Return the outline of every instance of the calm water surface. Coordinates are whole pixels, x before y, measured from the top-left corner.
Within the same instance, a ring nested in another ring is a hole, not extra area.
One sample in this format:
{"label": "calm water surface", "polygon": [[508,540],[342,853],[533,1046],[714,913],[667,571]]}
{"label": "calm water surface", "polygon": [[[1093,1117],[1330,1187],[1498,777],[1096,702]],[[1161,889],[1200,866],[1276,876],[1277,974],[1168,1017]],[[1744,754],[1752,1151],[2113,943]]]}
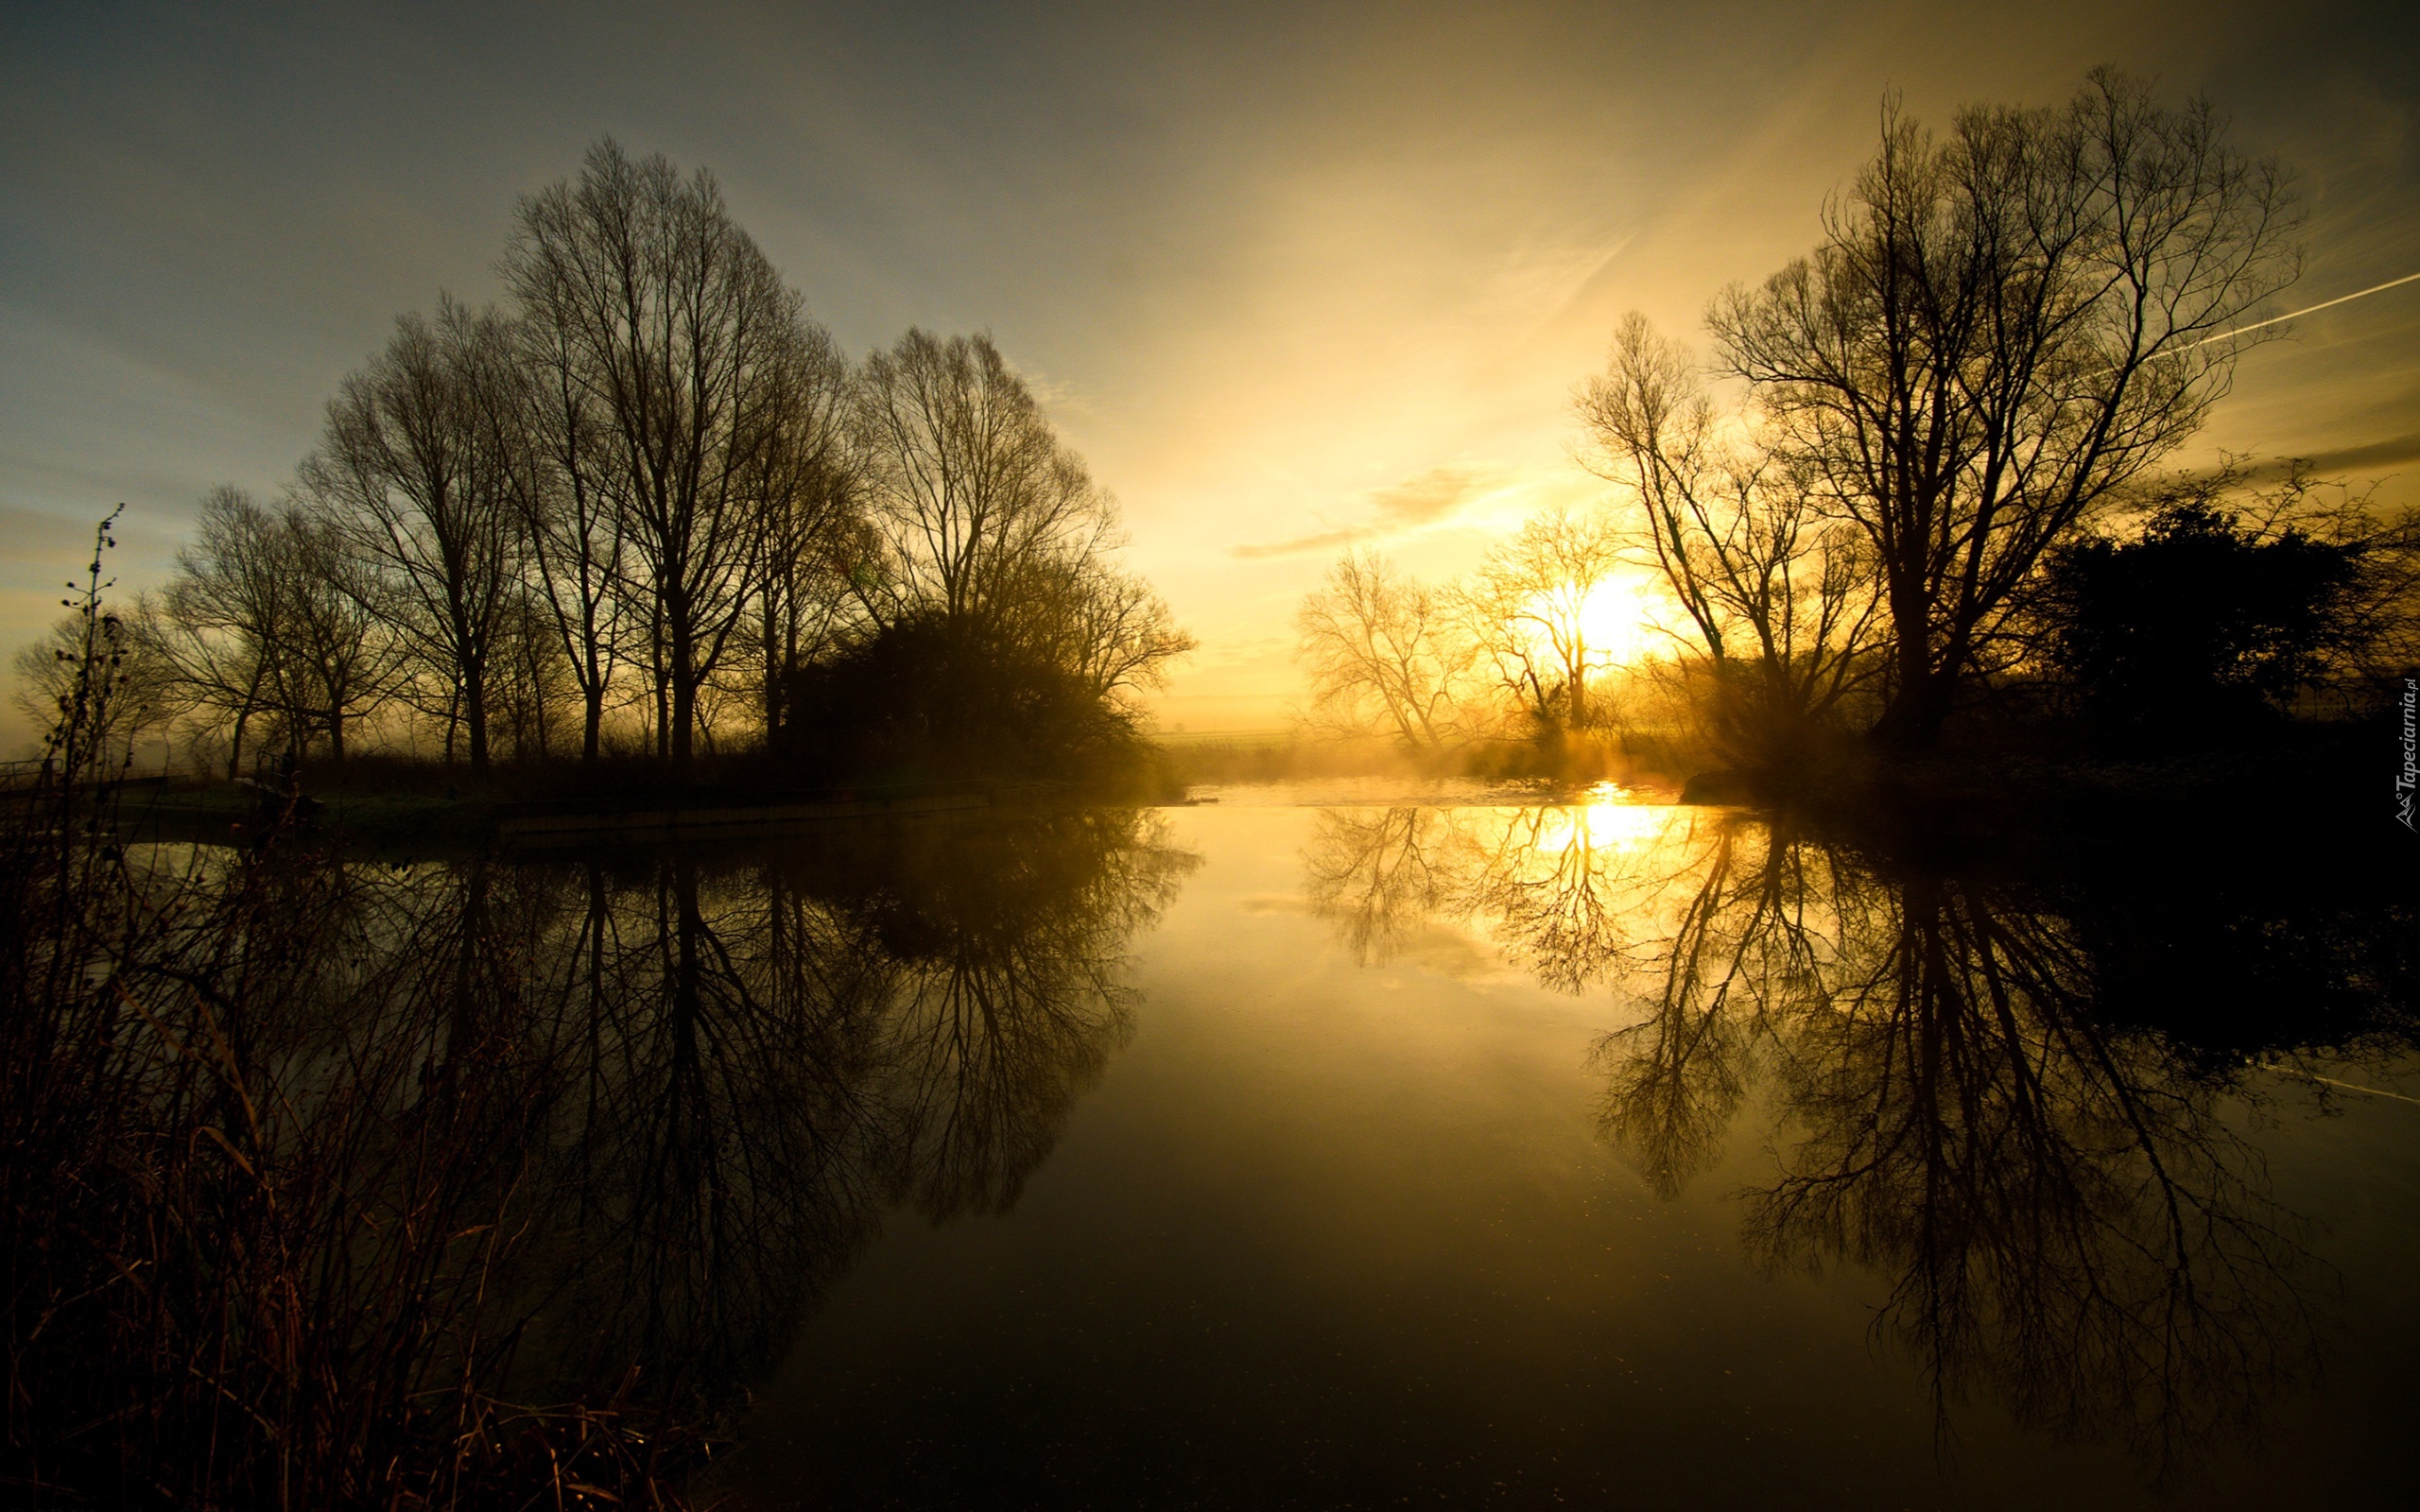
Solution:
{"label": "calm water surface", "polygon": [[1559,805],[1471,788],[1422,799],[1353,787],[1225,794],[1218,804],[1159,811],[994,812],[699,849],[395,861],[274,850],[253,865],[185,860],[281,918],[300,985],[249,1028],[291,1097],[345,1114],[357,1083],[396,1106],[494,1107],[495,1160],[463,1160],[461,1202],[504,1201],[514,1240],[480,1282],[486,1336],[517,1338],[507,1400],[560,1401],[616,1385],[737,1435],[704,1488],[740,1507],[2373,1506],[2410,1501],[2420,1321],[2420,868],[2297,826],[2276,804],[2180,837],[1979,846],[1806,833],[1737,814],[1638,803],[1615,791]]}
{"label": "calm water surface", "polygon": [[[1000,879],[1004,852],[927,835],[914,884],[864,906],[872,939],[901,962],[875,1040],[830,1044],[819,1150],[859,1107],[884,1108],[860,1165],[757,1200],[793,1203],[778,1257],[724,1259],[752,1301],[756,1400],[718,1483],[756,1506],[2398,1505],[2413,1485],[2412,1362],[2420,1357],[2420,1072],[2409,1051],[2414,946],[2409,893],[2340,860],[2294,870],[2223,853],[2056,867],[1904,856],[1780,833],[1743,816],[1648,805],[1298,804],[1293,794],[1237,792]],[[744,871],[706,889],[753,907]]]}

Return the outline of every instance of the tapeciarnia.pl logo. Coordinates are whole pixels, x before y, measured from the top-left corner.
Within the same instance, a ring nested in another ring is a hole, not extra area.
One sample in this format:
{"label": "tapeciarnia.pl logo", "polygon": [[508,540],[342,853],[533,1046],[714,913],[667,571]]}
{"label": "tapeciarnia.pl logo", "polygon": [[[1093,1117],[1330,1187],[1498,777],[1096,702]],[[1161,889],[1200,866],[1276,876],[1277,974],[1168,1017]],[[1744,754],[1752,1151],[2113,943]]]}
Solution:
{"label": "tapeciarnia.pl logo", "polygon": [[2420,677],[2406,677],[2400,702],[2401,766],[2395,780],[2398,820],[2409,830],[2415,830],[2414,810],[2415,789],[2420,787]]}

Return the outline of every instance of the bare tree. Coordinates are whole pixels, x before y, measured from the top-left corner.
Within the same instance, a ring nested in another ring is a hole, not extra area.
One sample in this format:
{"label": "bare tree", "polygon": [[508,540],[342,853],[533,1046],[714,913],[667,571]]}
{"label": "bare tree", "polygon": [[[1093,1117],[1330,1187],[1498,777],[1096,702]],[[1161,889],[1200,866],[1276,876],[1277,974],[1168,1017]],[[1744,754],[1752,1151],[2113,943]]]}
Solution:
{"label": "bare tree", "polygon": [[881,560],[860,589],[870,612],[886,624],[919,610],[937,612],[955,625],[981,625],[1006,617],[1035,564],[1053,559],[1082,560],[1115,543],[1115,507],[1072,451],[1063,445],[1026,384],[1010,369],[987,335],[942,339],[912,329],[890,351],[870,355],[861,370],[853,420],[865,460],[868,504],[884,541]]}
{"label": "bare tree", "polygon": [[652,671],[659,701],[658,747],[678,762],[690,758],[700,689],[715,671],[756,589],[764,566],[763,497],[772,449],[792,423],[821,335],[804,318],[801,301],[727,211],[712,176],[701,170],[684,180],[665,157],[634,161],[609,138],[591,149],[578,183],[560,183],[520,202],[516,235],[502,266],[509,284],[529,318],[552,327],[548,339],[606,431],[634,576],[648,603]]}
{"label": "bare tree", "polygon": [[307,750],[314,729],[327,734],[330,759],[340,765],[346,758],[348,728],[356,720],[374,713],[390,694],[398,668],[397,606],[372,566],[357,555],[350,531],[317,507],[291,501],[279,512],[278,523],[293,578],[286,622],[289,637],[279,655],[292,714],[286,721],[290,752],[299,757]]}
{"label": "bare tree", "polygon": [[401,643],[461,712],[472,767],[489,765],[490,662],[521,579],[515,459],[509,454],[527,435],[512,412],[520,402],[510,336],[498,318],[443,299],[435,321],[406,314],[385,351],[347,380],[329,405],[325,439],[302,467],[302,486],[318,499],[341,551],[356,559],[382,610],[391,605]]}
{"label": "bare tree", "polygon": [[1009,633],[1045,662],[1070,670],[1095,697],[1104,700],[1127,699],[1143,689],[1163,686],[1171,662],[1194,649],[1198,642],[1176,625],[1167,602],[1140,576],[1120,570],[1099,556],[1052,558],[1032,567],[1013,596],[1020,605]]}
{"label": "bare tree", "polygon": [[499,627],[490,663],[491,745],[507,749],[515,761],[552,755],[564,733],[559,727],[560,713],[574,704],[579,690],[574,667],[558,637],[558,627],[542,592],[530,584],[516,585]]}
{"label": "bare tree", "polygon": [[230,728],[229,774],[240,772],[246,737],[254,719],[269,718],[290,755],[299,756],[323,732],[333,760],[344,760],[348,725],[374,709],[389,690],[393,662],[389,609],[364,567],[322,513],[298,501],[265,508],[240,489],[225,485],[202,499],[194,542],[183,548],[145,638],[164,662],[178,706],[225,720]]}
{"label": "bare tree", "polygon": [[1753,384],[1775,446],[1871,539],[1895,642],[1892,686],[1876,733],[1905,747],[1930,745],[1964,680],[1990,664],[2042,557],[2106,498],[2183,443],[2227,388],[2238,353],[2278,330],[2244,329],[2247,315],[2298,274],[2294,213],[2281,171],[2231,151],[2207,103],[2163,109],[2144,83],[2103,70],[2063,110],[1967,109],[1939,143],[1890,104],[1878,153],[1827,220],[1823,246],[1755,289],[1729,291],[1710,315],[1723,368]]}
{"label": "bare tree", "polygon": [[1517,537],[1492,549],[1459,598],[1472,635],[1496,669],[1499,681],[1540,724],[1580,730],[1589,723],[1588,678],[1602,665],[1605,648],[1590,646],[1590,600],[1622,559],[1618,535],[1606,522],[1559,509],[1530,518]]}
{"label": "bare tree", "polygon": [[173,669],[178,699],[184,708],[225,721],[230,733],[228,770],[232,778],[241,770],[245,740],[252,720],[263,713],[290,712],[295,676],[289,654],[301,590],[284,522],[237,487],[220,486],[203,496],[193,541],[178,552],[175,571],[162,597],[158,644]]}
{"label": "bare tree", "polygon": [[1802,477],[1750,444],[1725,444],[1715,410],[1685,351],[1658,337],[1635,312],[1618,326],[1607,371],[1587,383],[1577,404],[1593,447],[1582,460],[1623,490],[1635,524],[1631,535],[1678,602],[1711,671],[1710,713],[1717,741],[1735,758],[1773,764],[1803,756],[1806,739],[1870,679],[1877,595],[1862,534],[1847,522],[1825,518]]}
{"label": "bare tree", "polygon": [[637,683],[653,696],[658,753],[679,762],[757,719],[778,737],[801,670],[861,626],[939,617],[956,647],[1046,660],[1054,695],[1093,695],[1109,725],[1132,724],[1117,705],[1192,644],[1148,585],[1112,565],[1116,510],[987,338],[908,336],[868,365],[862,382],[725,208],[713,180],[603,141],[577,178],[523,199],[502,270],[518,309],[510,318],[443,300],[434,317],[404,316],[388,346],[344,383],[287,501],[267,509],[233,489],[215,495],[164,599],[155,644],[187,710],[224,721],[234,772],[260,719],[273,720],[292,756],[321,739],[339,762],[365,717],[395,705],[443,723],[448,761],[460,732],[478,769],[505,741],[515,752],[550,749],[566,682],[583,704],[582,757],[596,760],[609,700]]}
{"label": "bare tree", "polygon": [[861,514],[858,467],[845,431],[843,412],[851,393],[846,362],[821,329],[809,328],[796,352],[786,404],[773,417],[770,433],[752,462],[751,490],[759,502],[761,564],[752,603],[735,629],[746,654],[738,660],[756,697],[767,740],[777,739],[786,719],[786,691],[798,669],[830,645],[850,622],[856,605],[848,569],[870,545]]}
{"label": "bare tree", "polygon": [[[521,443],[510,449],[526,560],[582,706],[581,759],[592,765],[598,760],[605,703],[628,653],[631,616],[623,585],[628,511],[621,490],[631,472],[614,451],[618,436],[587,379],[569,312],[532,311],[513,328],[520,343],[521,403],[511,413],[524,431]],[[549,283],[539,293],[567,299],[568,288]]]}
{"label": "bare tree", "polygon": [[1322,587],[1305,597],[1296,613],[1297,659],[1310,678],[1315,710],[1324,719],[1348,730],[1385,727],[1409,749],[1430,750],[1444,746],[1467,717],[1461,699],[1477,649],[1439,593],[1402,574],[1378,553],[1349,550],[1331,569]]}

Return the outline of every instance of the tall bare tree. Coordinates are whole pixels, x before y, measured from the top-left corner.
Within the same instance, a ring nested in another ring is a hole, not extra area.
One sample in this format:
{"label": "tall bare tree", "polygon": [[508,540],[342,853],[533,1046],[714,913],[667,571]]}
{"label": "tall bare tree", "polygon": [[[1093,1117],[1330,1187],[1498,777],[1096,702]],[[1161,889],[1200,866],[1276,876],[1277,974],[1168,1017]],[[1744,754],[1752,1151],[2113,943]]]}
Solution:
{"label": "tall bare tree", "polygon": [[471,766],[483,770],[489,765],[489,666],[522,579],[515,448],[527,435],[513,411],[521,402],[511,336],[500,318],[444,299],[433,322],[413,313],[400,318],[395,335],[365,369],[347,378],[329,406],[325,438],[302,468],[302,480],[341,539],[336,544],[363,566],[382,607],[391,607],[402,644],[460,712]]}
{"label": "tall bare tree", "polygon": [[[599,758],[605,703],[628,656],[631,616],[625,589],[626,531],[631,517],[622,493],[631,471],[615,453],[619,437],[588,382],[574,324],[563,313],[530,311],[513,328],[520,346],[521,403],[508,413],[522,429],[521,440],[508,450],[527,565],[582,706],[581,759],[592,765]],[[549,284],[544,292],[561,299],[570,291]]]}
{"label": "tall bare tree", "polygon": [[768,259],[730,216],[713,178],[702,170],[685,178],[662,155],[637,162],[609,138],[591,148],[580,178],[524,198],[503,273],[526,314],[552,327],[551,339],[607,432],[634,575],[647,600],[659,703],[659,748],[681,763],[691,757],[699,697],[744,615],[764,570],[763,488],[775,448],[794,418],[820,335]]}
{"label": "tall bare tree", "polygon": [[1590,599],[1621,562],[1619,535],[1603,520],[1557,508],[1530,519],[1516,537],[1492,548],[1459,597],[1471,633],[1496,669],[1499,681],[1540,723],[1579,730],[1589,722],[1588,679],[1602,664],[1606,647],[1590,645]]}
{"label": "tall bare tree", "polygon": [[2207,102],[2162,108],[2144,83],[2103,70],[2064,109],[1967,109],[1939,142],[1890,104],[1877,154],[1827,218],[1823,245],[1755,289],[1726,293],[1710,316],[1723,369],[1748,381],[1772,427],[1772,441],[1873,543],[1895,644],[1892,687],[1876,733],[1905,747],[1932,744],[1964,680],[1989,666],[2042,557],[2103,501],[2189,438],[2228,386],[2238,353],[2277,329],[2242,330],[2259,304],[2297,276],[2296,215],[2281,171],[2231,150]]}
{"label": "tall bare tree", "polygon": [[230,737],[228,768],[231,778],[241,771],[245,740],[253,720],[265,713],[290,712],[295,671],[289,659],[301,590],[291,541],[280,519],[240,489],[222,485],[203,496],[192,541],[178,551],[175,571],[162,596],[159,644],[174,670],[178,700],[185,708],[225,722]]}
{"label": "tall bare tree", "polygon": [[167,665],[178,705],[228,721],[230,775],[241,770],[244,742],[254,719],[268,718],[292,756],[301,756],[323,733],[333,760],[343,761],[349,726],[376,708],[390,689],[393,654],[389,607],[359,558],[323,512],[299,500],[264,507],[239,488],[215,488],[201,502],[194,541],[182,549],[145,637]]}
{"label": "tall bare tree", "polygon": [[507,609],[492,658],[489,695],[491,709],[491,745],[507,747],[514,759],[553,756],[563,734],[561,716],[575,705],[579,689],[573,662],[565,656],[554,617],[543,593],[535,585],[519,585]]}
{"label": "tall bare tree", "polygon": [[1409,750],[1436,750],[1460,731],[1466,718],[1463,683],[1476,656],[1475,644],[1440,594],[1403,574],[1375,551],[1349,550],[1331,569],[1322,585],[1305,598],[1296,611],[1297,659],[1311,681],[1315,710],[1323,720],[1347,730],[1386,728]]}
{"label": "tall bare tree", "polygon": [[1013,596],[1021,605],[1008,627],[1009,635],[1046,662],[1072,672],[1092,696],[1102,700],[1129,700],[1143,690],[1163,686],[1171,662],[1194,649],[1198,642],[1177,626],[1167,603],[1142,577],[1118,568],[1099,555],[1052,557],[1030,570]]}
{"label": "tall bare tree", "polygon": [[846,431],[845,413],[851,391],[847,363],[821,330],[809,327],[795,354],[796,367],[788,381],[789,401],[773,419],[770,433],[752,461],[749,488],[758,501],[761,562],[752,601],[735,630],[747,654],[739,659],[746,680],[752,683],[767,740],[777,739],[787,717],[785,691],[802,665],[829,646],[850,621],[856,605],[848,572],[870,546],[862,517],[857,462]]}
{"label": "tall bare tree", "polygon": [[1607,370],[1585,385],[1577,404],[1591,441],[1586,465],[1622,489],[1634,541],[1678,601],[1712,675],[1708,711],[1716,738],[1736,760],[1789,763],[1805,754],[1806,740],[1870,680],[1877,597],[1863,536],[1848,522],[1825,517],[1804,479],[1749,441],[1726,443],[1717,413],[1685,350],[1658,336],[1635,312],[1617,328]]}
{"label": "tall bare tree", "polygon": [[330,759],[340,765],[346,758],[348,732],[355,721],[375,713],[393,691],[401,662],[397,626],[404,616],[382,576],[357,551],[350,529],[309,502],[288,501],[277,518],[294,575],[288,619],[289,639],[280,653],[294,713],[286,723],[292,755],[306,753],[314,730],[327,735]]}
{"label": "tall bare tree", "polygon": [[1084,560],[1115,541],[1115,507],[1072,451],[1062,443],[1025,382],[1011,369],[988,335],[939,337],[912,329],[890,350],[870,355],[860,372],[853,419],[866,466],[867,501],[885,545],[879,567],[863,576],[868,610],[886,624],[920,610],[937,612],[955,624],[978,625],[1006,616],[1038,563],[1056,558]]}

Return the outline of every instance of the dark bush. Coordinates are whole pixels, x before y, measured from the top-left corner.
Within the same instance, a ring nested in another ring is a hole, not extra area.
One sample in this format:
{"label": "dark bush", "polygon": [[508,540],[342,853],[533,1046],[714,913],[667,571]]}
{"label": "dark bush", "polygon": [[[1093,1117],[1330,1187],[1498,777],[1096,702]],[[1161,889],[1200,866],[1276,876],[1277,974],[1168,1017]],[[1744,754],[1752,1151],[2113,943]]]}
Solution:
{"label": "dark bush", "polygon": [[792,678],[786,701],[791,714],[775,744],[777,752],[816,779],[908,782],[968,777],[1092,778],[1132,766],[1148,754],[1130,715],[1075,674],[998,637],[936,616],[907,619],[867,637],[830,661],[804,669]]}
{"label": "dark bush", "polygon": [[2206,503],[2187,502],[2156,513],[2138,541],[2090,541],[2061,553],[2051,565],[2052,659],[2075,687],[2083,711],[2104,736],[2131,744],[2187,746],[2238,737],[2276,720],[2336,653],[2354,649],[2365,623],[2356,603],[2361,548],[2317,539],[2293,528],[2266,533]]}

